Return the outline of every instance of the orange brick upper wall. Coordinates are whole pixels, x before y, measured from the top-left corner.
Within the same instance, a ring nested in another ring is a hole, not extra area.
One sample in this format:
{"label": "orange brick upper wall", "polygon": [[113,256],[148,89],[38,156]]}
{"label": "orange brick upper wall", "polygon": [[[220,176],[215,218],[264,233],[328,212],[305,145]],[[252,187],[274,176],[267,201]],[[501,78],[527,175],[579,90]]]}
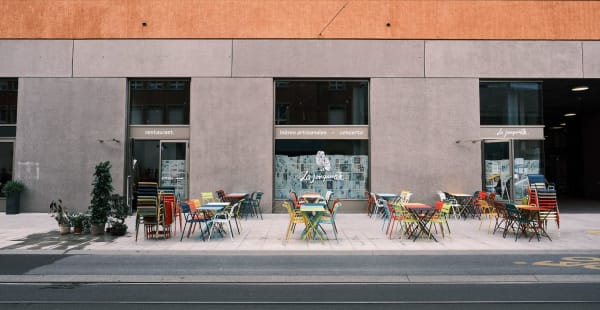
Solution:
{"label": "orange brick upper wall", "polygon": [[348,38],[383,39],[532,39],[555,40],[598,40],[600,36],[600,1],[531,1],[433,0],[414,1],[410,0],[132,0],[0,0],[0,38],[79,39],[93,38],[102,39],[127,38]]}

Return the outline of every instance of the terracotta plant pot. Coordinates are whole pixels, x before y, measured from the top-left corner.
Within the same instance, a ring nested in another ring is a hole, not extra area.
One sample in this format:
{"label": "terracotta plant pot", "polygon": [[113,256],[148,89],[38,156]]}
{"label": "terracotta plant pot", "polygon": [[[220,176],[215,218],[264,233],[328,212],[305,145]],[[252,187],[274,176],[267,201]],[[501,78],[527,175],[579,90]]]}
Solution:
{"label": "terracotta plant pot", "polygon": [[78,235],[83,233],[83,226],[74,226],[73,228],[73,232],[74,234],[78,234]]}
{"label": "terracotta plant pot", "polygon": [[61,235],[69,234],[70,232],[71,227],[69,226],[63,225],[59,225],[59,230]]}

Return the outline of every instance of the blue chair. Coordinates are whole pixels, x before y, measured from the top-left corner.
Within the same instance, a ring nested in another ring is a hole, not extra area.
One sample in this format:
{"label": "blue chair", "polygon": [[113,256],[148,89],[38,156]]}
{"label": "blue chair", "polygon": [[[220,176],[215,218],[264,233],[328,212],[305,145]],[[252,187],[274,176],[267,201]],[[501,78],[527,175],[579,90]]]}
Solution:
{"label": "blue chair", "polygon": [[208,220],[203,215],[199,215],[191,211],[190,205],[186,202],[181,202],[180,205],[181,210],[181,214],[183,214],[184,218],[184,226],[182,230],[182,234],[180,239],[180,243],[181,242],[185,233],[185,229],[189,223],[189,226],[187,235],[188,239],[196,223],[199,226],[202,239],[205,241],[204,234],[202,230],[202,223],[208,224]]}
{"label": "blue chair", "polygon": [[[324,224],[328,224],[332,225],[332,229],[334,233],[335,239],[338,240],[337,234],[338,232],[335,222],[336,215],[338,211],[342,206],[341,200],[337,199],[333,202],[333,209],[331,215],[326,215],[320,218],[319,225]],[[321,230],[326,234],[324,229],[320,226]]]}

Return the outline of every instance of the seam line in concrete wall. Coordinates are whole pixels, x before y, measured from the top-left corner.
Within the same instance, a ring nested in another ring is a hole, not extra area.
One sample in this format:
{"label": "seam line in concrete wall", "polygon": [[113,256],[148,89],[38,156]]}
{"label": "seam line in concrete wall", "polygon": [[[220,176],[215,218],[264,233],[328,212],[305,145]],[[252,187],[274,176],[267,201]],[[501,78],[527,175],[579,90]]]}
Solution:
{"label": "seam line in concrete wall", "polygon": [[232,38],[231,43],[231,49],[230,56],[231,54],[230,65],[230,77],[233,77],[233,73],[234,55],[234,48],[233,43],[234,45],[234,41]]}
{"label": "seam line in concrete wall", "polygon": [[72,46],[71,63],[71,78],[75,77],[74,76],[74,42],[76,41],[72,40],[71,39]]}
{"label": "seam line in concrete wall", "polygon": [[585,71],[584,54],[584,48],[583,41],[580,41],[581,51],[581,55],[580,60],[581,58],[582,72],[582,78],[586,78]]}
{"label": "seam line in concrete wall", "polygon": [[426,57],[425,59],[426,48],[427,40],[424,40],[423,43],[423,77],[426,78]]}

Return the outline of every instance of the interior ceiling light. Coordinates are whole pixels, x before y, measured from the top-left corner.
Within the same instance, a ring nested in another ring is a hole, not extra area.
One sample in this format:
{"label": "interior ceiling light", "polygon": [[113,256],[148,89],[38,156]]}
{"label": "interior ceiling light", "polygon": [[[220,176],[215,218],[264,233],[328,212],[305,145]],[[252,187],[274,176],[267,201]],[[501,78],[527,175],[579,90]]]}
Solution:
{"label": "interior ceiling light", "polygon": [[560,126],[554,126],[556,127],[551,127],[551,129],[558,130],[564,128]]}
{"label": "interior ceiling light", "polygon": [[589,87],[587,86],[583,86],[583,85],[581,86],[577,86],[572,88],[571,90],[575,92],[581,91],[585,91],[589,89]]}
{"label": "interior ceiling light", "polygon": [[568,113],[564,114],[565,117],[569,117],[574,116],[577,114],[575,113]]}
{"label": "interior ceiling light", "polygon": [[562,126],[566,126],[568,124],[564,123],[561,123],[558,125]]}

